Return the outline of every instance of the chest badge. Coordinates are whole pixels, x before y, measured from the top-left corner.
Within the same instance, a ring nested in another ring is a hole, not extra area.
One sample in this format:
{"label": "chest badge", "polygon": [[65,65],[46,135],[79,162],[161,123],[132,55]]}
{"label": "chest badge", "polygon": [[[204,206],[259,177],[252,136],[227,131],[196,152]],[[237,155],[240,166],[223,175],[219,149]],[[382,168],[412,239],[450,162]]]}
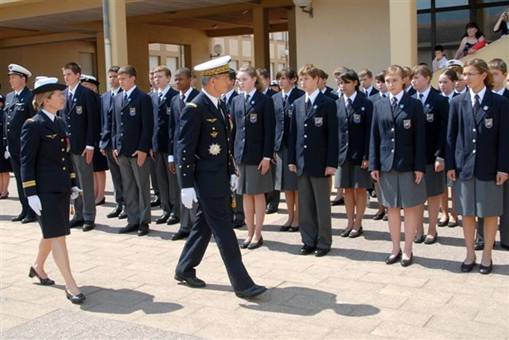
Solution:
{"label": "chest badge", "polygon": [[166,113],[167,115],[171,115],[171,108],[169,107],[167,107]]}
{"label": "chest badge", "polygon": [[315,127],[321,127],[323,124],[323,117],[315,117],[314,119],[314,123]]}
{"label": "chest badge", "polygon": [[432,123],[434,120],[434,114],[432,113],[428,113],[427,112],[426,117],[427,122]]}
{"label": "chest badge", "polygon": [[209,146],[209,154],[216,156],[220,154],[221,150],[221,146],[218,144],[214,143]]}
{"label": "chest badge", "polygon": [[354,112],[353,117],[353,121],[355,124],[359,124],[361,121],[361,115],[359,114],[355,114]]}
{"label": "chest badge", "polygon": [[411,123],[411,119],[407,119],[403,120],[403,127],[406,129],[410,129],[412,125]]}
{"label": "chest badge", "polygon": [[80,115],[83,113],[83,107],[81,106],[76,106],[76,112],[79,116]]}
{"label": "chest badge", "polygon": [[134,107],[130,107],[129,110],[129,115],[131,116],[135,116],[136,114],[136,108]]}
{"label": "chest badge", "polygon": [[485,126],[487,129],[491,129],[493,126],[493,118],[485,118]]}
{"label": "chest badge", "polygon": [[254,123],[253,124],[257,122],[257,113],[250,113],[249,115],[249,119],[250,123]]}

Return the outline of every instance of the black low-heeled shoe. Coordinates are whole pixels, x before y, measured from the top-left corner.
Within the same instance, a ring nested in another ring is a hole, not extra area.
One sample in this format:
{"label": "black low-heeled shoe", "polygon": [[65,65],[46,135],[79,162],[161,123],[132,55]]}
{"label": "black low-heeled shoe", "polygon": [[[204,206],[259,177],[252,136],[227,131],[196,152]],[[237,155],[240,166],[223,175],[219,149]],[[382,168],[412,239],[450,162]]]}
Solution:
{"label": "black low-heeled shoe", "polygon": [[290,226],[289,231],[290,232],[295,232],[299,231],[299,226]]}
{"label": "black low-heeled shoe", "polygon": [[491,261],[489,266],[484,266],[481,262],[479,270],[480,274],[490,274],[492,272],[493,268],[493,262]]}
{"label": "black low-heeled shoe", "polygon": [[340,233],[340,236],[345,238],[348,237],[350,236],[348,235],[352,232],[353,228],[354,227],[349,227],[345,229]]}
{"label": "black low-heeled shoe", "polygon": [[290,225],[284,225],[280,227],[280,231],[285,232],[289,231],[291,227]]}
{"label": "black low-heeled shoe", "polygon": [[401,259],[402,253],[401,249],[396,255],[391,254],[385,258],[385,263],[389,265],[397,262]]}
{"label": "black low-heeled shoe", "polygon": [[401,262],[400,263],[402,267],[406,267],[410,266],[413,262],[413,253],[411,253],[410,257],[407,259],[405,259],[401,258]]}
{"label": "black low-heeled shoe", "polygon": [[247,249],[251,242],[246,240],[246,241],[243,242],[240,246],[241,249]]}
{"label": "black low-heeled shoe", "polygon": [[41,285],[47,286],[56,284],[55,283],[55,282],[48,277],[49,278],[41,278],[39,275],[31,265],[29,272],[29,276],[30,278],[37,277],[39,280]]}
{"label": "black low-heeled shoe", "polygon": [[362,235],[363,233],[363,227],[361,226],[358,230],[354,229],[352,229],[348,236],[350,238],[356,238]]}
{"label": "black low-heeled shoe", "polygon": [[420,236],[416,236],[414,240],[414,243],[419,244],[424,242],[426,238],[426,237],[424,234]]}
{"label": "black low-heeled shoe", "polygon": [[449,225],[449,218],[445,219],[447,220],[439,221],[437,224],[438,227],[445,227]]}
{"label": "black low-heeled shoe", "polygon": [[85,295],[82,293],[80,293],[76,295],[74,295],[71,293],[66,289],[65,288],[65,293],[67,298],[71,303],[76,304],[82,304],[86,299]]}
{"label": "black low-heeled shoe", "polygon": [[473,262],[468,264],[464,262],[462,262],[461,267],[461,272],[465,273],[470,272],[472,271],[476,264],[476,263],[475,259]]}
{"label": "black low-heeled shoe", "polygon": [[424,244],[429,245],[436,243],[438,236],[438,235],[436,232],[435,235],[428,235],[425,237]]}
{"label": "black low-heeled shoe", "polygon": [[262,246],[263,244],[263,238],[259,238],[261,239],[259,240],[255,243],[251,242],[248,246],[247,249],[251,250],[256,249]]}

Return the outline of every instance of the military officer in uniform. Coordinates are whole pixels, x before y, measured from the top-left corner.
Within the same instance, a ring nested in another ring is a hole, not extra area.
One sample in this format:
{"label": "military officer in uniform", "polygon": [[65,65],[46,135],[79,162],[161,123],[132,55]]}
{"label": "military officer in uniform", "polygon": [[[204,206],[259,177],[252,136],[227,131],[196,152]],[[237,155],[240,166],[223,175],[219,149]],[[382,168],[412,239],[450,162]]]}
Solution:
{"label": "military officer in uniform", "polygon": [[196,277],[195,267],[200,264],[213,233],[235,293],[239,297],[249,299],[262,294],[267,288],[255,284],[249,275],[243,263],[235,234],[231,226],[232,217],[230,189],[235,189],[238,180],[229,143],[230,141],[231,127],[225,113],[219,105],[219,98],[227,89],[230,56],[224,56],[196,66],[194,71],[201,72],[203,90],[191,103],[187,103],[182,115],[177,148],[182,187],[181,192],[182,204],[190,209],[194,203],[199,202],[196,220],[184,247],[175,272],[175,279],[186,283],[192,287],[205,287],[205,282]]}
{"label": "military officer in uniform", "polygon": [[3,157],[10,158],[11,164],[16,180],[19,198],[22,206],[22,210],[20,214],[13,218],[12,221],[20,221],[23,223],[27,223],[35,221],[36,217],[34,213],[30,208],[23,190],[20,171],[20,138],[22,126],[27,119],[32,117],[34,113],[32,103],[33,95],[26,85],[28,78],[31,77],[31,72],[23,66],[11,63],[8,67],[9,82],[13,91],[7,94],[4,109],[4,126],[3,136],[6,149]]}

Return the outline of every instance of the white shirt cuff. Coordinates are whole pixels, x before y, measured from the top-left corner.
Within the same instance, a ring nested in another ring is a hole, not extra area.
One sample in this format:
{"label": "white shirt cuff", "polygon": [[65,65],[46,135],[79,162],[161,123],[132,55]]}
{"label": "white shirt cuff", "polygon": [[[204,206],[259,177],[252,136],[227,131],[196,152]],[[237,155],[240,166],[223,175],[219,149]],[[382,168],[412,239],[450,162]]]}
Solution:
{"label": "white shirt cuff", "polygon": [[93,150],[96,149],[92,146],[87,145],[86,148],[88,150]]}
{"label": "white shirt cuff", "polygon": [[436,157],[436,161],[443,162],[445,162],[444,158],[440,157]]}
{"label": "white shirt cuff", "polygon": [[269,160],[270,162],[271,158],[269,157],[264,157],[263,160]]}

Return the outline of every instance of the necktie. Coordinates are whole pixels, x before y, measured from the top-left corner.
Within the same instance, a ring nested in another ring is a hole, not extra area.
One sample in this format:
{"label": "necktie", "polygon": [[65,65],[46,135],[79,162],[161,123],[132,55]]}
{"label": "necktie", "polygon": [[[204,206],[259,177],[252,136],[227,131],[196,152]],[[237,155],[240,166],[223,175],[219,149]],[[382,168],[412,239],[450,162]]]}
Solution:
{"label": "necktie", "polygon": [[289,95],[285,94],[283,96],[283,107],[285,111],[288,107],[288,96]]}
{"label": "necktie", "polygon": [[73,96],[72,92],[69,92],[67,100],[67,108],[69,111],[72,105],[73,100]]}
{"label": "necktie", "polygon": [[123,100],[123,106],[125,106],[128,102],[128,94],[126,93],[124,93]]}
{"label": "necktie", "polygon": [[306,113],[310,113],[309,112],[311,108],[311,101],[308,97],[308,99],[305,104],[305,107]]}
{"label": "necktie", "polygon": [[159,103],[160,105],[163,99],[163,92],[159,92]]}
{"label": "necktie", "polygon": [[474,98],[475,98],[475,103],[474,101],[473,109],[474,117],[478,117],[476,116],[479,114],[481,106],[480,99],[479,95],[476,94]]}
{"label": "necktie", "polygon": [[419,93],[419,98],[421,102],[421,103],[424,107],[425,102],[424,104],[424,95],[423,93]]}
{"label": "necktie", "polygon": [[20,97],[19,94],[16,93],[15,96],[16,102],[19,102]]}
{"label": "necktie", "polygon": [[398,101],[396,97],[393,97],[392,100],[391,106],[391,110],[393,114],[396,112]]}
{"label": "necktie", "polygon": [[244,108],[245,106],[245,112],[247,113],[249,100],[250,96],[249,94],[246,94],[245,99]]}
{"label": "necktie", "polygon": [[352,102],[350,98],[348,98],[346,103],[346,107],[347,113],[349,117],[353,114],[353,109]]}
{"label": "necktie", "polygon": [[386,98],[387,97],[385,93],[381,95],[383,96],[381,97]]}

